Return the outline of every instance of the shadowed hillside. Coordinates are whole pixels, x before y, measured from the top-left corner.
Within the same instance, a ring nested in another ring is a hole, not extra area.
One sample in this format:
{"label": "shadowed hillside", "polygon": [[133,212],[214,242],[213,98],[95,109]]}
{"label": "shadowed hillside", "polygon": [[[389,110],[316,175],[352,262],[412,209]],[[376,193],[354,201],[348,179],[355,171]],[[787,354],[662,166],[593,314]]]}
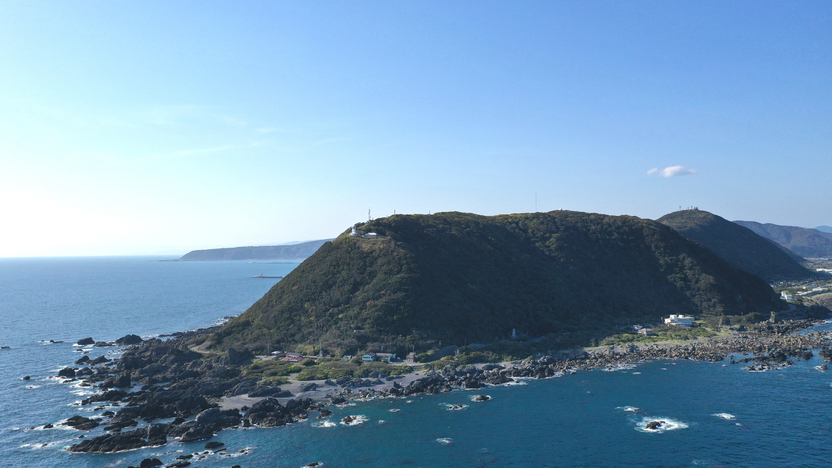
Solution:
{"label": "shadowed hillside", "polygon": [[765,224],[749,221],[733,221],[736,223],[750,229],[756,233],[785,247],[806,258],[832,258],[832,233],[824,232],[814,229],[790,226],[781,226],[769,223]]}
{"label": "shadowed hillside", "polygon": [[703,245],[736,267],[759,276],[769,282],[804,279],[816,276],[816,274],[802,266],[794,258],[772,242],[756,234],[749,229],[703,210],[682,210],[663,216],[658,221],[673,228],[685,236]]}
{"label": "shadowed hillside", "polygon": [[554,212],[486,217],[454,212],[431,215],[398,215],[359,225],[359,233],[377,232],[379,238],[353,237],[344,233],[297,267],[245,313],[231,321],[210,339],[220,348],[279,349],[302,343],[312,344],[333,352],[352,352],[383,343],[400,352],[430,345],[487,342],[506,337],[513,329],[532,336],[605,330],[613,330],[616,326],[653,321],[672,313],[703,315],[731,315],[785,308],[767,284],[756,276],[735,269],[713,253],[659,222],[624,216],[618,217],[558,210]]}

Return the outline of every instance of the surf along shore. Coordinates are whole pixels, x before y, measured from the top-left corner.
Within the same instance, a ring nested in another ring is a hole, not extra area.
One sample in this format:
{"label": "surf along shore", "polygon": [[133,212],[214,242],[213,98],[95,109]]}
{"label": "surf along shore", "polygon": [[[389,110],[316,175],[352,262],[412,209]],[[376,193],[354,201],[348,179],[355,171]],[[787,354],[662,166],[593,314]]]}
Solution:
{"label": "surf along shore", "polygon": [[64,368],[59,374],[63,381],[101,391],[81,401],[82,406],[94,405],[98,415],[93,417],[75,416],[63,423],[82,432],[77,443],[68,448],[74,452],[117,452],[144,447],[165,445],[169,439],[188,442],[208,440],[223,429],[242,427],[276,427],[330,414],[329,405],[346,404],[348,400],[441,393],[461,389],[474,389],[511,383],[518,378],[550,378],[592,369],[614,369],[656,359],[685,359],[716,362],[729,359],[730,364],[744,365],[749,371],[773,370],[791,365],[795,360],[810,359],[817,349],[826,362],[832,362],[832,332],[807,330],[822,321],[801,318],[775,323],[760,323],[745,331],[734,331],[730,335],[678,343],[659,343],[547,352],[520,361],[464,366],[448,366],[435,370],[418,366],[408,375],[392,376],[377,371],[367,376],[334,380],[294,381],[281,385],[262,385],[255,379],[243,375],[239,367],[251,362],[253,356],[232,349],[221,355],[195,351],[189,344],[217,328],[211,328],[176,334],[168,340],[153,339],[128,347],[118,360],[78,360],[75,367]]}

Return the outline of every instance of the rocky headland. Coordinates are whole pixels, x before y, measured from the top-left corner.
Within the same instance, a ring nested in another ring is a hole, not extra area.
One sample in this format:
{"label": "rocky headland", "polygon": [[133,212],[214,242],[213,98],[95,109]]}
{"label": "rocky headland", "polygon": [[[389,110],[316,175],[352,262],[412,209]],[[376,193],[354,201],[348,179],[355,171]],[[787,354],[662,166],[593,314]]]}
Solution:
{"label": "rocky headland", "polygon": [[[304,420],[312,416],[327,417],[332,413],[325,407],[356,399],[383,397],[404,397],[507,384],[519,378],[548,378],[593,369],[609,369],[656,359],[684,359],[715,362],[728,359],[730,364],[743,365],[750,371],[778,369],[812,357],[817,349],[826,362],[832,362],[832,333],[827,331],[796,332],[817,324],[817,320],[798,319],[775,323],[761,323],[747,330],[733,331],[730,336],[677,343],[644,344],[549,352],[515,362],[461,366],[450,365],[402,377],[375,372],[362,378],[352,377],[317,383],[311,382],[292,387],[297,394],[317,390],[315,399],[296,395],[278,386],[258,384],[258,379],[244,376],[241,368],[255,357],[249,352],[231,349],[220,355],[209,355],[195,351],[190,346],[195,339],[215,331],[211,329],[176,334],[168,340],[150,339],[128,347],[119,359],[81,357],[74,367],[63,368],[58,375],[66,381],[101,390],[79,403],[103,412],[96,417],[73,416],[63,423],[80,431],[103,430],[103,435],[84,437],[68,449],[74,452],[116,452],[143,447],[165,445],[171,438],[184,443],[207,440],[223,429],[249,426],[276,427]],[[220,407],[220,401],[242,396],[250,404],[239,407]]]}

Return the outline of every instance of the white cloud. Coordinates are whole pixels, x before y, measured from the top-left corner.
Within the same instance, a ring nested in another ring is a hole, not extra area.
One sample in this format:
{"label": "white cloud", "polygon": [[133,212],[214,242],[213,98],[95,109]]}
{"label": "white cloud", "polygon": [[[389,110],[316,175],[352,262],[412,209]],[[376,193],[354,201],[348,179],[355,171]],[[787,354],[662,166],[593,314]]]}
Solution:
{"label": "white cloud", "polygon": [[647,173],[648,175],[657,174],[661,176],[666,178],[687,175],[692,175],[697,173],[697,171],[693,169],[689,169],[682,166],[672,166],[662,169],[654,168],[650,169]]}

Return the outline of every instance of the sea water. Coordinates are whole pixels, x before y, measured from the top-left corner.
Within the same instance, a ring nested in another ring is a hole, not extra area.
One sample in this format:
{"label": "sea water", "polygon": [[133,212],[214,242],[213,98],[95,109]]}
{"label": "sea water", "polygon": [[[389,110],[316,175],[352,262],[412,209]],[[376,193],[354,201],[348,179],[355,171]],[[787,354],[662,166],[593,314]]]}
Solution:
{"label": "sea water", "polygon": [[[201,327],[245,310],[279,280],[251,278],[256,275],[275,276],[287,274],[297,263],[253,264],[242,262],[163,262],[158,258],[124,258],[28,259],[0,260],[0,345],[12,347],[0,353],[0,466],[118,467],[139,464],[143,458],[155,457],[170,465],[178,455],[198,453],[191,461],[193,467],[299,467],[315,461],[326,467],[513,467],[673,467],[702,466],[719,467],[830,466],[825,449],[832,435],[832,375],[814,368],[823,362],[817,357],[778,371],[748,373],[742,365],[660,360],[613,372],[591,371],[545,380],[521,380],[519,384],[398,399],[380,399],[332,409],[333,415],[278,428],[225,430],[212,439],[225,443],[226,451],[205,453],[204,442],[178,443],[115,454],[71,454],[65,449],[86,433],[66,428],[42,429],[73,415],[93,416],[102,412],[74,405],[89,391],[50,377],[82,356],[74,342],[86,336],[109,342],[129,333],[150,336]],[[118,353],[112,348],[92,348],[90,356]],[[648,421],[666,421],[658,430],[646,429]],[[480,393],[491,397],[487,402],[472,401]],[[346,426],[341,420],[348,415],[358,420]]]}

